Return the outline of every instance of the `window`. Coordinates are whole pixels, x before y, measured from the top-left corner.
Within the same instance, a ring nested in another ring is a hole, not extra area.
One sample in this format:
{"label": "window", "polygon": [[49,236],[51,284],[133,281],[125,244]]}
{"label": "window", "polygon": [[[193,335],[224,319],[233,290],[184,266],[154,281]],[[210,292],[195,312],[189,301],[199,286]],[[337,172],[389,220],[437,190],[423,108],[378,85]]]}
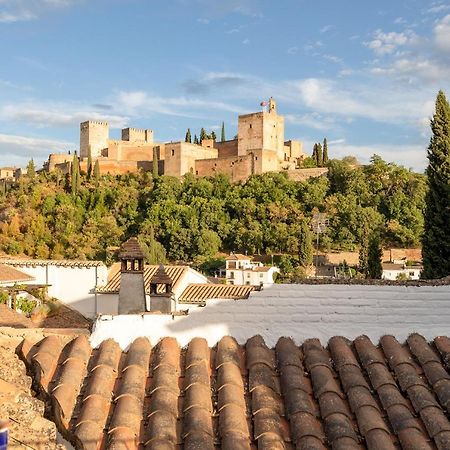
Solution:
{"label": "window", "polygon": [[260,275],[260,278],[263,278],[264,274],[263,276],[263,273],[260,273],[259,277]]}
{"label": "window", "polygon": [[250,130],[252,128],[252,124],[250,122],[249,126]]}
{"label": "window", "polygon": [[234,279],[234,272],[230,272],[230,279]]}
{"label": "window", "polygon": [[250,285],[250,281],[246,281],[246,285]]}
{"label": "window", "polygon": [[249,273],[247,273],[247,278],[250,278],[251,274]]}
{"label": "window", "polygon": [[409,277],[410,275],[411,277],[415,275],[415,272],[414,271],[410,271],[409,273]]}
{"label": "window", "polygon": [[175,151],[173,148],[171,151],[171,156],[174,156],[175,155]]}

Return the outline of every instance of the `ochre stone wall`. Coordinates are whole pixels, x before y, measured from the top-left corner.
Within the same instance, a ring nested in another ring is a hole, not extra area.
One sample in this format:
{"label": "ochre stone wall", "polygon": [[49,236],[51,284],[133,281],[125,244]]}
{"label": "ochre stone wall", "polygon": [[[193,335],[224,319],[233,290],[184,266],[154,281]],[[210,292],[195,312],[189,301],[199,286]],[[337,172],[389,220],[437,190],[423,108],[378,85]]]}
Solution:
{"label": "ochre stone wall", "polygon": [[253,155],[238,156],[234,156],[212,159],[199,160],[195,161],[195,173],[199,176],[213,176],[216,174],[221,173],[230,177],[231,181],[235,182],[244,181],[252,174],[252,163]]}
{"label": "ochre stone wall", "polygon": [[219,158],[232,156],[237,156],[238,154],[238,139],[233,139],[235,140],[231,140],[222,142],[216,142],[215,144],[215,148],[217,148],[218,152],[218,156]]}
{"label": "ochre stone wall", "polygon": [[145,142],[149,143],[153,142],[153,130],[148,129],[126,128],[122,130],[122,141],[137,142]]}
{"label": "ochre stone wall", "polygon": [[91,153],[92,157],[96,157],[101,156],[102,150],[108,147],[109,131],[109,125],[105,122],[87,121],[80,124],[80,155],[82,158],[88,156],[89,146],[91,149]]}

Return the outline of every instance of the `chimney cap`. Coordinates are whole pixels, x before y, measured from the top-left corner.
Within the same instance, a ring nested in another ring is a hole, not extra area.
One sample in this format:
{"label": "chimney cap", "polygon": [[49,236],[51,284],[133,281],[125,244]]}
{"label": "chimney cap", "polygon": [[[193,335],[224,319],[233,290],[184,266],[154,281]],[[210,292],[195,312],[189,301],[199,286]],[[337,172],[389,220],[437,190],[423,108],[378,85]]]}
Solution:
{"label": "chimney cap", "polygon": [[119,255],[119,259],[145,259],[145,255],[141,247],[137,238],[136,237],[132,237],[126,241],[121,247]]}
{"label": "chimney cap", "polygon": [[151,284],[159,284],[172,285],[173,281],[169,276],[165,270],[164,265],[161,264],[154,275],[153,276],[150,281]]}

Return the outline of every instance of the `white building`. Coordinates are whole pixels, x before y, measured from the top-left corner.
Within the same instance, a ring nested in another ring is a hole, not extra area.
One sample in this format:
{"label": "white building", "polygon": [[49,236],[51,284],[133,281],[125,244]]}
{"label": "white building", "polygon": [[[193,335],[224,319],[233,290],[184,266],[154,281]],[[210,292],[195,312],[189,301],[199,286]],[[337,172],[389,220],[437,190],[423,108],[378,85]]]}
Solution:
{"label": "white building", "polygon": [[409,266],[404,263],[400,263],[396,261],[393,263],[383,263],[382,266],[383,270],[382,275],[382,279],[389,280],[407,279],[412,280],[419,280],[423,267],[420,265],[415,265]]}
{"label": "white building", "polygon": [[95,318],[96,314],[96,287],[105,285],[107,281],[108,270],[104,263],[99,261],[40,260],[28,259],[1,259],[0,262],[8,267],[16,269],[23,273],[28,275],[31,279],[21,281],[21,284],[48,285],[48,296],[56,298],[69,307],[79,312],[89,318]]}
{"label": "white building", "polygon": [[280,272],[279,268],[272,266],[265,266],[260,262],[252,261],[252,258],[246,255],[231,253],[226,259],[226,283],[233,285],[267,286],[274,283],[274,274]]}

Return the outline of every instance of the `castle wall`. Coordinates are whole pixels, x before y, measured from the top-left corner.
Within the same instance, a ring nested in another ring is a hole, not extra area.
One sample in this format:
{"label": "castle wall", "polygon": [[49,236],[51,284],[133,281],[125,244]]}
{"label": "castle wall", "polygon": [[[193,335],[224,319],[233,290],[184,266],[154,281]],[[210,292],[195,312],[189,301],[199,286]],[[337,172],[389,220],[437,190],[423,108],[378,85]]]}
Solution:
{"label": "castle wall", "polygon": [[48,171],[52,172],[56,168],[60,168],[61,165],[65,165],[67,163],[71,163],[73,159],[73,155],[67,154],[50,154],[49,157],[47,165],[48,167]]}
{"label": "castle wall", "polygon": [[303,149],[303,144],[301,141],[293,140],[289,140],[284,143],[285,152],[288,158],[301,158],[305,156]]}
{"label": "castle wall", "polygon": [[231,181],[235,182],[244,181],[253,173],[253,155],[246,155],[244,156],[231,156],[212,159],[196,160],[195,163],[195,173],[199,176],[213,176],[216,174],[221,173],[230,177]]}
{"label": "castle wall", "polygon": [[204,147],[194,144],[183,142],[178,142],[174,143],[165,143],[165,153],[164,174],[167,175],[180,177],[187,173],[195,173],[196,160],[205,159],[217,158],[218,154],[217,149]]}
{"label": "castle wall", "polygon": [[328,168],[324,167],[320,168],[308,168],[291,170],[287,171],[289,179],[295,181],[304,181],[312,177],[317,177],[325,175],[328,173]]}
{"label": "castle wall", "polygon": [[153,143],[153,130],[148,129],[126,128],[122,130],[122,141],[136,142],[140,142]]}
{"label": "castle wall", "polygon": [[221,158],[233,156],[236,157],[238,154],[238,139],[233,139],[235,140],[231,140],[222,142],[216,142],[215,144],[215,148],[217,148],[218,152],[218,157]]}
{"label": "castle wall", "polygon": [[91,148],[91,153],[92,157],[98,157],[102,155],[102,150],[108,147],[109,127],[106,122],[87,121],[80,124],[80,156],[83,158],[88,156],[89,148]]}

